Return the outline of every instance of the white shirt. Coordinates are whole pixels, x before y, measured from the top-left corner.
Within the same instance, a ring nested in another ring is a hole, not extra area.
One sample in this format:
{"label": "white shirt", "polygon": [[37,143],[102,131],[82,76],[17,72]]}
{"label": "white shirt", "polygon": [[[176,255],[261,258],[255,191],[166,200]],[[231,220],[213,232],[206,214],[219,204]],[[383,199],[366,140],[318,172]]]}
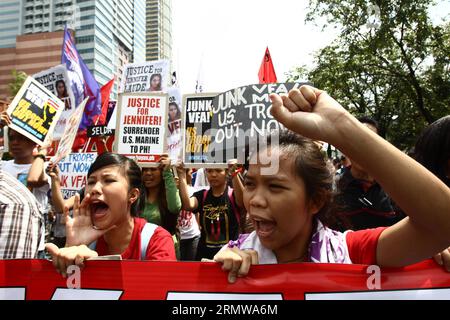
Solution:
{"label": "white shirt", "polygon": [[[2,166],[3,170],[12,176],[16,178],[26,186],[27,182],[28,174],[31,168],[31,164],[15,164],[13,159],[8,161],[3,161]],[[42,186],[38,188],[32,188],[32,192],[38,201],[44,211],[47,211],[48,201],[48,191],[51,189],[50,178],[46,173],[47,183]],[[48,163],[44,166],[47,167]]]}
{"label": "white shirt", "polygon": [[194,184],[194,188],[198,189],[196,190],[204,189],[209,187],[209,183],[208,183],[204,169],[205,168],[201,168],[196,171],[196,176]]}
{"label": "white shirt", "polygon": [[[200,230],[194,213],[183,210],[181,210],[178,220],[178,225],[180,233],[180,239],[183,240],[191,239],[195,237],[200,235]],[[196,190],[195,188],[188,186],[189,192],[189,197],[191,197]]]}

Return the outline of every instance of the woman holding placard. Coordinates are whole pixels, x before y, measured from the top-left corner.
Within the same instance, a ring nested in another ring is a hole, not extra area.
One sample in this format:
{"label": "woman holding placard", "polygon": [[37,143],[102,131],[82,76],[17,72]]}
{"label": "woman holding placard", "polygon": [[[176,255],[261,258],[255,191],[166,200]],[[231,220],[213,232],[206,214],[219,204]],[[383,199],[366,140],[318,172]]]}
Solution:
{"label": "woman holding placard", "polygon": [[173,237],[177,254],[178,255],[179,236],[177,226],[178,217],[181,209],[181,201],[173,174],[170,165],[170,159],[166,153],[161,156],[160,166],[157,168],[143,168],[143,184],[146,194],[145,206],[142,215],[147,221],[161,226],[168,231]]}
{"label": "woman holding placard", "polygon": [[196,261],[202,258],[212,258],[220,249],[226,243],[231,240],[235,240],[238,236],[241,222],[242,194],[240,186],[240,182],[236,172],[230,172],[233,178],[233,186],[237,187],[237,191],[229,187],[227,181],[228,170],[223,168],[209,168],[205,169],[206,175],[210,188],[205,190],[199,190],[190,197],[186,177],[186,172],[181,164],[177,169],[180,182],[180,194],[182,201],[183,210],[191,211],[197,214],[199,223],[201,230],[201,237],[198,245]]}

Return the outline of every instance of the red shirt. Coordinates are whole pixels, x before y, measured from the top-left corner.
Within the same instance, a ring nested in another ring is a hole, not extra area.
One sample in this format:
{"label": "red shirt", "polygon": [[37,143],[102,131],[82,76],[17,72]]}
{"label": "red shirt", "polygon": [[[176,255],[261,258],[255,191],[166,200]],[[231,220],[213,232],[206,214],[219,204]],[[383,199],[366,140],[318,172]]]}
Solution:
{"label": "red shirt", "polygon": [[378,240],[381,234],[388,227],[378,227],[380,228],[362,230],[353,232],[348,232],[346,236],[347,245],[350,257],[353,264],[359,264],[372,265],[377,264],[376,255]]}
{"label": "red shirt", "polygon": [[[176,260],[174,245],[173,239],[169,232],[161,227],[157,227],[149,242],[146,253],[146,260]],[[140,260],[141,246],[141,232],[147,221],[144,219],[134,217],[134,227],[130,242],[126,250],[121,255],[123,259],[127,259]],[[104,237],[100,237],[97,241],[96,250],[99,256],[106,255],[110,255]]]}

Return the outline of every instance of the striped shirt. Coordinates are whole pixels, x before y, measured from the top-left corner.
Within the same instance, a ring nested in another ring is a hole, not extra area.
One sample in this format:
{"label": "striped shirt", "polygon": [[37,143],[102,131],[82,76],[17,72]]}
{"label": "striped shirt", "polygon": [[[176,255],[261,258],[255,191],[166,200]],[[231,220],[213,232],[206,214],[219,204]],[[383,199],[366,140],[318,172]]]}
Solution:
{"label": "striped shirt", "polygon": [[41,208],[33,194],[20,182],[0,168],[0,259],[28,259],[37,257],[39,241],[41,236],[41,226],[43,223],[43,216]]}

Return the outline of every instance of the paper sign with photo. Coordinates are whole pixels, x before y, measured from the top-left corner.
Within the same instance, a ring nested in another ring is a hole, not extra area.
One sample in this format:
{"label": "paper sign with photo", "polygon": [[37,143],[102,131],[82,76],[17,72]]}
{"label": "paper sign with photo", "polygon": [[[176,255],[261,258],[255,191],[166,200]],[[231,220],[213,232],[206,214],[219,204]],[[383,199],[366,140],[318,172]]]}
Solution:
{"label": "paper sign with photo", "polygon": [[117,126],[115,138],[115,152],[126,156],[132,158],[142,166],[158,166],[161,155],[166,152],[167,108],[168,102],[168,98],[167,94],[159,93],[128,93],[119,95]]}
{"label": "paper sign with photo", "polygon": [[72,88],[69,84],[70,82],[68,76],[66,65],[61,64],[33,75],[33,78],[46,87],[51,92],[59,98],[64,104],[64,109],[56,124],[53,136],[53,140],[60,140],[69,117],[74,112],[76,105],[75,99]]}
{"label": "paper sign with photo", "polygon": [[8,108],[7,112],[11,119],[11,123],[9,127],[30,139],[41,146],[45,145],[52,135],[57,122],[64,108],[64,103],[37,81],[31,77],[28,77]]}

